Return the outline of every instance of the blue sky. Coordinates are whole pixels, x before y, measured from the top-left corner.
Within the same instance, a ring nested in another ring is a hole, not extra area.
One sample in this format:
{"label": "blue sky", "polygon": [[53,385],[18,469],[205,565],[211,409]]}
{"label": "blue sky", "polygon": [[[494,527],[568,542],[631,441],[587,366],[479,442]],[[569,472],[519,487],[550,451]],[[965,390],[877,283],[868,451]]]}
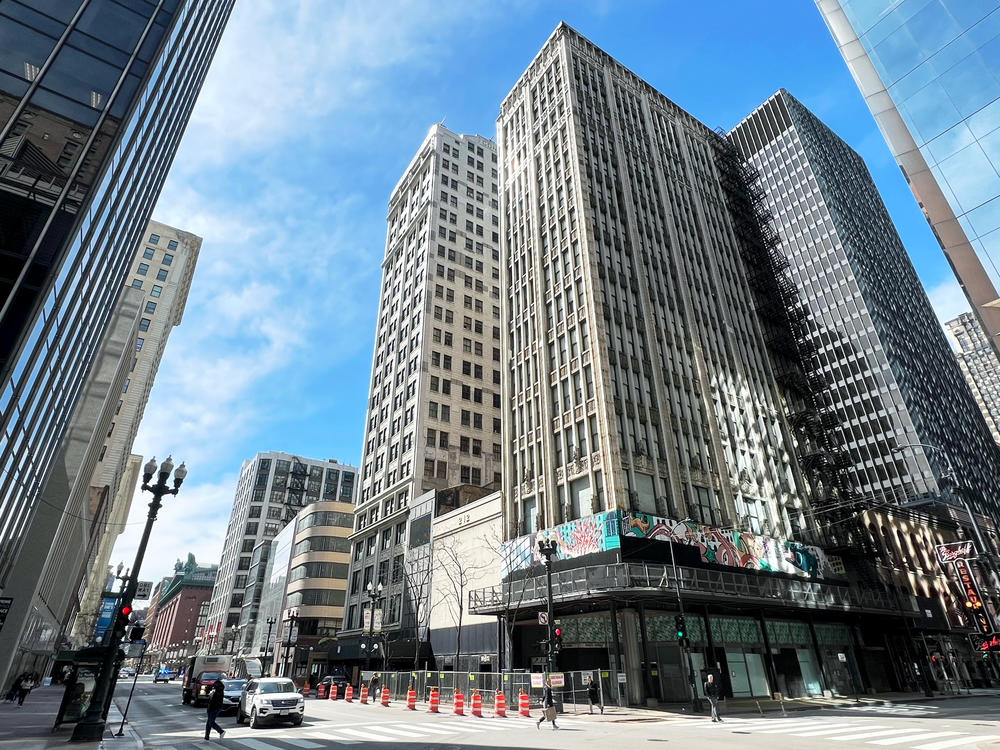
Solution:
{"label": "blue sky", "polygon": [[[966,308],[962,294],[811,0],[689,2],[685,0],[469,3],[332,0],[250,0],[238,3],[153,218],[203,236],[204,241],[183,323],[173,331],[133,450],[187,461],[190,473],[180,496],[168,500],[155,529],[141,578],[156,581],[190,551],[203,563],[218,563],[241,461],[262,450],[281,450],[314,458],[334,457],[356,465],[360,459],[388,195],[431,124],[443,120],[451,130],[493,136],[499,103],[559,22],[564,20],[710,127],[730,128],[781,86],[791,91],[864,157],[938,313],[949,318]],[[145,514],[145,501],[136,496],[128,526],[111,561],[132,561]]]}

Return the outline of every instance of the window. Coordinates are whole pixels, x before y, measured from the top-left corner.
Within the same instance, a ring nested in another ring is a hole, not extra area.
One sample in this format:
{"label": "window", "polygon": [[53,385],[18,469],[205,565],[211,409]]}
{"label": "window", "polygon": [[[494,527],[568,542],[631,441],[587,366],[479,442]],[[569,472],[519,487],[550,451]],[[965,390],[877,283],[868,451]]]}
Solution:
{"label": "window", "polygon": [[174,256],[170,254],[165,253],[161,263],[166,266],[171,266]]}
{"label": "window", "polygon": [[144,276],[147,275],[149,269],[149,265],[145,263],[140,263],[137,270],[137,273]]}
{"label": "window", "polygon": [[158,285],[153,285],[150,293],[152,297],[156,297],[156,298],[160,297],[162,291],[162,287]]}
{"label": "window", "polygon": [[140,320],[139,329],[141,331],[148,331],[151,321],[149,318],[143,318]]}
{"label": "window", "polygon": [[156,303],[148,300],[143,311],[147,314],[154,314],[156,307]]}
{"label": "window", "polygon": [[149,242],[154,245],[158,244],[158,243],[160,239],[159,235],[155,234],[151,234],[149,238]]}
{"label": "window", "polygon": [[399,544],[403,543],[406,537],[406,522],[402,522],[397,525],[395,531],[395,544]]}
{"label": "window", "polygon": [[147,247],[144,251],[143,256],[144,259],[151,259],[154,257],[155,249]]}
{"label": "window", "polygon": [[136,340],[136,351],[141,351],[144,343],[144,339],[140,337],[139,336]]}
{"label": "window", "polygon": [[176,240],[169,240],[167,246],[169,250],[176,250],[178,243]]}
{"label": "window", "polygon": [[159,281],[166,281],[168,273],[166,269],[160,268],[157,273],[156,278]]}
{"label": "window", "polygon": [[391,529],[386,529],[382,531],[381,540],[381,548],[385,550],[389,549],[391,545],[391,540],[392,536]]}
{"label": "window", "polygon": [[143,283],[142,281],[138,279],[134,279],[132,282],[132,286],[133,288],[142,289]]}

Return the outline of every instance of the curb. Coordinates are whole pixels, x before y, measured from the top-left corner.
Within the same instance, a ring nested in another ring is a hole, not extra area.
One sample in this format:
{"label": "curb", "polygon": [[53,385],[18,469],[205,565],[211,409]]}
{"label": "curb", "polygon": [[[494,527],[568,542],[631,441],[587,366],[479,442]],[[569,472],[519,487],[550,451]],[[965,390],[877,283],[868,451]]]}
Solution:
{"label": "curb", "polygon": [[122,741],[131,741],[133,747],[137,750],[143,750],[144,744],[141,738],[130,722],[126,721],[124,728],[124,733],[121,737],[117,736],[118,727],[122,725],[123,714],[115,698],[112,702],[113,710],[109,711],[107,724],[110,737],[105,737],[102,741],[102,747],[110,749],[109,740],[114,743],[113,747],[119,750],[123,747]]}

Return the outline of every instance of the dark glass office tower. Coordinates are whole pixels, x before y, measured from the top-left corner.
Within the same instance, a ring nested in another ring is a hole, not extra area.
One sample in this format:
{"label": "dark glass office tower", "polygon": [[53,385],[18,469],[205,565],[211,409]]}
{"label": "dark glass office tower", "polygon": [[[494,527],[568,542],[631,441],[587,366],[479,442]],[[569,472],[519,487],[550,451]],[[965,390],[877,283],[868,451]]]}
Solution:
{"label": "dark glass office tower", "polygon": [[[15,597],[0,643],[6,653],[10,631],[21,632],[35,593],[31,583],[46,559],[24,559],[32,527],[51,506],[40,501],[88,370],[122,290],[132,255],[149,218],[230,13],[234,0],[1,0],[0,5],[0,424],[0,594]],[[31,628],[57,635],[42,612]]]}
{"label": "dark glass office tower", "polygon": [[808,343],[814,350],[831,399],[830,410],[837,418],[840,443],[853,460],[849,469],[855,488],[868,503],[901,502],[948,491],[949,458],[956,475],[984,510],[995,512],[1000,494],[1000,454],[876,188],[860,156],[791,95],[781,89],[732,130],[730,137],[756,171],[796,288],[813,322]]}

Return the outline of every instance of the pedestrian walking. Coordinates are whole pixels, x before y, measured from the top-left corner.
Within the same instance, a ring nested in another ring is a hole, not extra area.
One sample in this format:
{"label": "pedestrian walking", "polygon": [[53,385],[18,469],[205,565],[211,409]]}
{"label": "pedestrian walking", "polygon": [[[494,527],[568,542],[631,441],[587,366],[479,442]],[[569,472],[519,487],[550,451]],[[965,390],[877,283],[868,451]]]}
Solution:
{"label": "pedestrian walking", "polygon": [[36,681],[33,675],[26,674],[22,679],[18,688],[17,697],[17,703],[18,707],[23,706],[24,701],[27,696],[36,685]]}
{"label": "pedestrian walking", "polygon": [[536,724],[536,728],[539,729],[543,721],[551,721],[553,726],[553,730],[558,730],[556,723],[557,711],[553,693],[551,679],[547,677],[545,681],[545,685],[543,693],[543,712],[541,717]]}
{"label": "pedestrian walking", "polygon": [[17,676],[5,696],[5,702],[12,703],[16,700],[19,692],[22,681],[26,678],[27,674],[26,673],[22,673]]}
{"label": "pedestrian walking", "polygon": [[715,675],[710,672],[704,685],[704,692],[710,703],[712,722],[720,722],[724,721],[719,716],[717,706],[720,693],[718,684],[715,680]]}
{"label": "pedestrian walking", "polygon": [[220,727],[216,721],[221,712],[223,707],[225,686],[220,677],[213,684],[212,691],[207,710],[207,718],[205,732],[205,741],[209,740],[211,730],[215,729],[219,734],[221,740],[225,734],[225,730]]}
{"label": "pedestrian walking", "polygon": [[379,683],[379,679],[377,675],[373,674],[370,680],[369,687],[369,693],[372,697],[373,701],[378,689]]}
{"label": "pedestrian walking", "polygon": [[594,682],[592,676],[588,676],[587,691],[588,700],[589,702],[590,714],[594,714],[594,707],[599,706],[601,714],[603,714],[603,705],[600,700],[599,692],[597,683]]}

